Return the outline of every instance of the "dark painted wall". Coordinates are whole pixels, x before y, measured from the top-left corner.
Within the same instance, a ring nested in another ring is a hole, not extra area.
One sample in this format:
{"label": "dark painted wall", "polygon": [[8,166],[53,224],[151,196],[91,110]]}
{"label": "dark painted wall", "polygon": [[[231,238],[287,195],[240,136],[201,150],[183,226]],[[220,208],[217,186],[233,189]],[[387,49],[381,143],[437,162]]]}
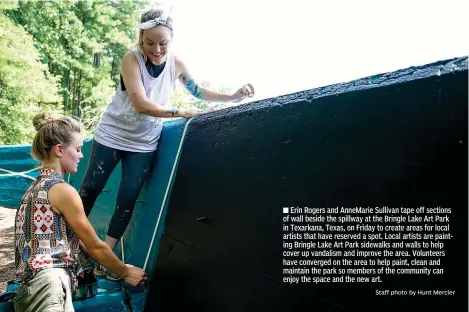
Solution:
{"label": "dark painted wall", "polygon": [[[467,57],[408,69],[241,106],[197,118],[189,127],[165,222],[165,229],[146,307],[148,311],[174,311],[185,308],[191,311],[346,311],[465,311],[467,306],[467,178],[468,84]],[[447,255],[443,260],[444,276],[385,277],[385,284],[301,285],[282,285],[282,206],[297,206],[326,207],[367,205],[452,207],[452,241],[447,242]],[[374,296],[374,289],[404,289],[452,289],[458,292],[454,297],[400,297],[384,298]]]}

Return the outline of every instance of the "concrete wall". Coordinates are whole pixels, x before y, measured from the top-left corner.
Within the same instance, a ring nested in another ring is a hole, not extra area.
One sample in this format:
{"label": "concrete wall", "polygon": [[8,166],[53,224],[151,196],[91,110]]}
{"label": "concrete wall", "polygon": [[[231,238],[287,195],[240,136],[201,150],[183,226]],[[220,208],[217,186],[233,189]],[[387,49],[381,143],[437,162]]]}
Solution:
{"label": "concrete wall", "polygon": [[[468,83],[467,58],[440,62],[267,100],[213,113],[194,120],[189,129],[172,194],[156,268],[146,310],[237,311],[451,311],[460,304],[467,307],[467,177]],[[286,285],[282,281],[282,207],[327,207],[356,206],[440,206],[453,208],[451,227],[454,238],[446,244],[447,255],[443,260],[444,276],[385,277],[385,284]],[[375,289],[399,289],[403,287],[414,289],[457,289],[457,296],[422,298],[387,298],[374,296]],[[455,286],[460,279],[463,285]]]}

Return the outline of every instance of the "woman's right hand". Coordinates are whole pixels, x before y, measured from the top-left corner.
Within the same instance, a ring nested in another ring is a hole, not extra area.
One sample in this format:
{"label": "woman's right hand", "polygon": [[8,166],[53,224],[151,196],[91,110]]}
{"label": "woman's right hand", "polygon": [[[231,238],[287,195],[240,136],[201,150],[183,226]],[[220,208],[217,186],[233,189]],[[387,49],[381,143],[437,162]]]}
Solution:
{"label": "woman's right hand", "polygon": [[140,268],[136,267],[132,265],[126,264],[127,268],[125,275],[121,277],[126,281],[126,282],[134,287],[139,285],[147,280],[147,276],[145,272]]}
{"label": "woman's right hand", "polygon": [[185,118],[189,118],[193,117],[213,111],[213,109],[196,109],[190,108],[192,109],[184,109],[180,110],[178,115],[181,117]]}

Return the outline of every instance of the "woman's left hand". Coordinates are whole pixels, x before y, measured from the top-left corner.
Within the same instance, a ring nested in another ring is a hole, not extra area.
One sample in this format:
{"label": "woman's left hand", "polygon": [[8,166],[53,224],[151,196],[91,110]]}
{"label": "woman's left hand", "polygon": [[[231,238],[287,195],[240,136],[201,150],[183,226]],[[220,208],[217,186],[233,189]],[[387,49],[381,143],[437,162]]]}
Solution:
{"label": "woman's left hand", "polygon": [[247,85],[242,86],[237,92],[232,95],[233,101],[235,101],[237,102],[242,100],[247,97],[253,97],[254,93],[254,89],[252,85],[251,84],[247,84]]}

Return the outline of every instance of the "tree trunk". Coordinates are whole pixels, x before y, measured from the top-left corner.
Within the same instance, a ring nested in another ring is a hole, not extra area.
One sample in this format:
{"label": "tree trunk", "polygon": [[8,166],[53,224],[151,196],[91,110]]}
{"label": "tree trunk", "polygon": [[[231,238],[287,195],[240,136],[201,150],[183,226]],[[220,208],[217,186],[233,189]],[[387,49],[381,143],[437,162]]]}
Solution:
{"label": "tree trunk", "polygon": [[81,84],[82,74],[82,70],[80,70],[79,75],[78,82],[77,99],[77,103],[76,107],[75,116],[81,118],[81,110],[82,112],[81,105]]}
{"label": "tree trunk", "polygon": [[69,101],[70,87],[70,69],[66,70],[65,69],[64,80],[64,88],[66,88],[66,91],[64,95],[64,111],[66,111],[68,106]]}
{"label": "tree trunk", "polygon": [[72,90],[72,97],[71,102],[69,106],[69,111],[66,113],[70,113],[72,111],[75,104],[75,100],[76,86],[76,82],[75,77],[76,73],[74,69],[73,72],[73,80],[72,85],[73,83]]}
{"label": "tree trunk", "polygon": [[111,81],[114,81],[114,79],[113,79],[115,74],[116,68],[115,55],[113,55],[111,66],[111,70],[110,75]]}

